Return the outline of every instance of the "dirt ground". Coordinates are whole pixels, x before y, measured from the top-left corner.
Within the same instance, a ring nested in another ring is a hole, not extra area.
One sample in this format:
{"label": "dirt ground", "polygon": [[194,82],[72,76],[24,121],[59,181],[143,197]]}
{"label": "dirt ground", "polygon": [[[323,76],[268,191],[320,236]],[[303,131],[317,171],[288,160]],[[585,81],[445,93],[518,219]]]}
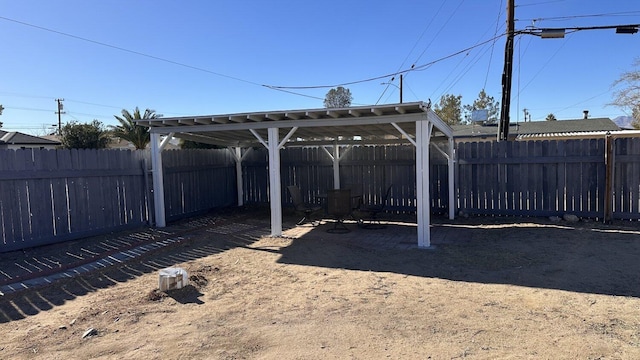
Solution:
{"label": "dirt ground", "polygon": [[[254,216],[242,215],[229,225],[227,232],[207,230],[192,233],[180,245],[110,269],[58,282],[37,290],[25,291],[0,297],[0,359],[462,359],[640,359],[640,227],[636,221],[604,225],[596,222],[554,223],[546,219],[474,218],[451,221],[434,219],[433,233],[443,233],[432,250],[404,247],[381,248],[351,237],[325,233],[323,225],[295,238],[259,237],[242,229],[254,222]],[[158,269],[176,265],[188,270],[192,283],[181,290],[158,292]],[[360,236],[392,240],[407,229],[407,225],[389,225],[386,229],[353,231]]]}

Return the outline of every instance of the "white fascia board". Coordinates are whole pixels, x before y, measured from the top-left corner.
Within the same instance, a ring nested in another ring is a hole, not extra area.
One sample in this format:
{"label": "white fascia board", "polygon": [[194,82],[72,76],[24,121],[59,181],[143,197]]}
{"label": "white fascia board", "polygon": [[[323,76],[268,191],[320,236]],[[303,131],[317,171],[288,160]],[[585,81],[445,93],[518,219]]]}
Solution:
{"label": "white fascia board", "polygon": [[[235,123],[208,125],[195,125],[191,126],[187,125],[160,127],[151,127],[149,132],[154,133],[189,132],[193,133],[202,132],[209,132],[239,130],[278,128],[288,128],[297,127],[301,128],[310,127],[328,127],[337,126],[360,125],[399,123],[421,121],[427,120],[428,113],[422,113],[386,115],[378,116],[354,117],[349,117],[330,119],[281,120],[279,121],[268,121],[249,123]],[[445,130],[439,128],[443,125],[444,129],[452,129],[436,116],[435,117],[441,124],[436,123],[435,125],[446,134]]]}
{"label": "white fascia board", "polygon": [[429,121],[439,130],[446,136],[449,138],[453,138],[453,129],[446,123],[441,119],[439,117],[435,112],[429,109],[427,112]]}

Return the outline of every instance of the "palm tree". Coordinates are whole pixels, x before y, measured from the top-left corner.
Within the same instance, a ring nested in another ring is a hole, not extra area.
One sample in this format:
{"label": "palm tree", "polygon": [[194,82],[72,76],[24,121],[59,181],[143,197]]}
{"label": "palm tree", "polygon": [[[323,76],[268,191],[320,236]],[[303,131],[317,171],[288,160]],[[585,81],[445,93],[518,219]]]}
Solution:
{"label": "palm tree", "polygon": [[154,110],[146,109],[143,116],[141,116],[139,108],[137,106],[132,114],[124,108],[122,111],[122,117],[114,115],[115,118],[119,121],[121,125],[115,126],[111,126],[113,136],[130,142],[134,145],[136,149],[145,149],[146,145],[150,142],[150,135],[148,127],[141,126],[136,124],[134,120],[153,119],[160,117],[162,115],[157,115]]}

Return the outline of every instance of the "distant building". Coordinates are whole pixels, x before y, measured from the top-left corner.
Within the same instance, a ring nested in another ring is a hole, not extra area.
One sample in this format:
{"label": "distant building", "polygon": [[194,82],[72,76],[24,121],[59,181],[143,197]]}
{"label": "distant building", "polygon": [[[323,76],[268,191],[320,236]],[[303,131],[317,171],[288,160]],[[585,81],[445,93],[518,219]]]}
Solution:
{"label": "distant building", "polygon": [[[574,138],[585,138],[601,136],[607,132],[620,132],[621,128],[609,118],[592,118],[588,119],[580,119],[549,121],[537,121],[529,122],[511,123],[509,129],[509,140],[519,140],[534,139],[547,140],[571,137]],[[492,141],[497,138],[498,124],[485,124],[475,123],[468,125],[453,125],[454,135],[455,142],[484,141]]]}
{"label": "distant building", "polygon": [[7,132],[0,129],[0,149],[33,149],[31,148],[40,149],[54,149],[62,145],[59,141],[47,139],[18,132]]}

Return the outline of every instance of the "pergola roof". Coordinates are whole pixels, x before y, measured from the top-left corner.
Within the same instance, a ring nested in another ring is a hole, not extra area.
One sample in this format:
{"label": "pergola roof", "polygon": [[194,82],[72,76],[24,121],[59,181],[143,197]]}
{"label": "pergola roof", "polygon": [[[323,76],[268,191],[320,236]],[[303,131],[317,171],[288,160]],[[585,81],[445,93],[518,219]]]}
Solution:
{"label": "pergola roof", "polygon": [[[280,150],[282,146],[296,145],[314,145],[333,144],[333,153],[328,153],[334,164],[334,187],[339,188],[339,171],[340,153],[338,144],[354,143],[365,144],[410,141],[416,148],[416,182],[418,246],[429,247],[429,211],[430,207],[429,192],[429,144],[433,129],[442,132],[449,140],[448,160],[450,199],[449,217],[454,217],[453,178],[453,130],[444,122],[424,102],[341,108],[259,112],[219,115],[179,117],[137,120],[137,124],[150,127],[151,137],[151,152],[156,226],[165,227],[164,191],[161,150],[172,136],[200,142],[227,146],[235,157],[238,186],[238,205],[242,200],[242,148],[262,144],[267,148],[269,155],[269,184],[281,184],[280,171]],[[272,236],[280,236],[282,232],[282,202],[281,186],[269,186]],[[169,135],[160,143],[161,134]],[[281,131],[288,131],[283,137]]]}
{"label": "pergola roof", "polygon": [[217,115],[177,117],[165,117],[154,119],[137,120],[137,124],[150,127],[152,133],[165,134],[173,133],[175,137],[217,145],[246,147],[255,146],[260,143],[250,129],[265,139],[267,135],[267,129],[275,127],[284,129],[297,127],[297,130],[287,144],[298,144],[315,145],[332,143],[336,140],[340,143],[360,143],[393,142],[402,140],[402,134],[398,129],[415,138],[415,121],[428,120],[447,137],[452,137],[452,129],[432,112],[424,102],[414,102],[413,103],[337,108],[257,112]]}

